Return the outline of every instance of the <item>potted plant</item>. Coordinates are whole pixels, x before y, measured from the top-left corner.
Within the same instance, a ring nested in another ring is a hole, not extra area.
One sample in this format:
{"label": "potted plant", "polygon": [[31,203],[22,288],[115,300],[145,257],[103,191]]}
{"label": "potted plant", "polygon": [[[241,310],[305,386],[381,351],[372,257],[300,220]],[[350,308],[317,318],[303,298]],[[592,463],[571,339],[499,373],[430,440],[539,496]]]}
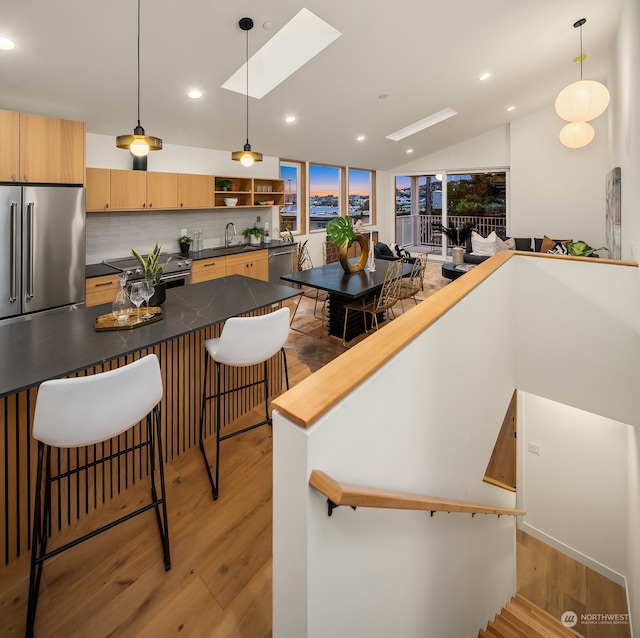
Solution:
{"label": "potted plant", "polygon": [[164,272],[164,266],[171,260],[170,256],[164,263],[160,263],[159,259],[163,247],[156,242],[155,246],[146,258],[142,256],[139,252],[131,247],[131,253],[139,262],[144,274],[145,279],[149,281],[154,286],[155,290],[154,296],[148,301],[152,305],[160,305],[166,298],[166,283],[161,282],[161,277]]}
{"label": "potted plant", "polygon": [[575,242],[566,242],[565,246],[568,254],[572,256],[591,257],[598,257],[595,251],[607,250],[606,246],[595,249],[589,246],[586,242],[582,241],[577,241]]}
{"label": "potted plant", "polygon": [[186,235],[183,235],[178,238],[178,240],[181,254],[188,257],[190,248],[192,242],[192,238]]}
{"label": "potted plant", "polygon": [[224,179],[220,179],[222,180],[216,180],[215,184],[216,188],[216,190],[221,191],[228,191],[231,189],[232,183],[230,180]]}
{"label": "potted plant", "polygon": [[265,229],[262,227],[254,225],[255,226],[246,228],[242,232],[244,239],[249,243],[255,245],[259,245],[264,237],[265,233]]}
{"label": "potted plant", "polygon": [[[346,273],[356,272],[364,269],[367,262],[369,250],[369,245],[364,236],[357,234],[351,217],[347,216],[334,218],[327,226],[327,239],[338,248],[338,252],[339,260]],[[361,254],[359,260],[353,265],[348,258],[348,250],[355,240],[361,246]]]}
{"label": "potted plant", "polygon": [[454,264],[462,264],[463,260],[464,246],[467,240],[471,235],[472,230],[476,225],[472,222],[465,222],[460,226],[449,228],[439,223],[434,224],[434,228],[441,231],[449,239],[453,245],[452,252]]}

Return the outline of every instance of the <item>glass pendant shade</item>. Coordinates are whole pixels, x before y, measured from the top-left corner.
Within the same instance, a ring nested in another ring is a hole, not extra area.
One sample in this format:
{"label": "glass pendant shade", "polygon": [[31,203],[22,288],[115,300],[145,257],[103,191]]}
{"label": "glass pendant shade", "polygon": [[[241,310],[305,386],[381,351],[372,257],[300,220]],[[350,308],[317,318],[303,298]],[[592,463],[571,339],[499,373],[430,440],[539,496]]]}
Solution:
{"label": "glass pendant shade", "polygon": [[560,92],[555,101],[555,110],[561,118],[569,122],[587,122],[593,120],[605,111],[609,103],[610,97],[608,89],[601,83],[589,80],[580,80],[569,85]]}
{"label": "glass pendant shade", "polygon": [[562,144],[570,148],[580,148],[589,144],[593,139],[595,135],[595,132],[593,128],[589,123],[583,122],[570,122],[561,129],[559,136],[559,138]]}

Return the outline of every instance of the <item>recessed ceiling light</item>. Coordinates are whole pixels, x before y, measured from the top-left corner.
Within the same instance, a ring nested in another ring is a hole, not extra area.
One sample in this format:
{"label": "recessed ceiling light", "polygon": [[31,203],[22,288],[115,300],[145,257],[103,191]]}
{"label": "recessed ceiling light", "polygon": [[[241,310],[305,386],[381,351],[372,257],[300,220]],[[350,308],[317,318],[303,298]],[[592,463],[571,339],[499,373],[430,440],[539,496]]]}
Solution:
{"label": "recessed ceiling light", "polygon": [[488,73],[483,73],[479,78],[480,81],[484,81],[490,78],[492,74]]}
{"label": "recessed ceiling light", "polygon": [[341,35],[339,31],[304,7],[239,69],[221,86],[224,88],[245,95],[247,94],[246,67],[250,63],[251,71],[251,81],[249,85],[249,96],[260,99],[286,79],[329,45]]}
{"label": "recessed ceiling light", "polygon": [[194,99],[198,99],[202,97],[202,92],[198,90],[190,90],[188,93],[188,97]]}
{"label": "recessed ceiling light", "polygon": [[451,117],[458,114],[452,107],[448,107],[393,133],[386,136],[386,138],[395,141],[399,141],[424,129],[430,127]]}
{"label": "recessed ceiling light", "polygon": [[296,117],[292,115],[286,116],[284,121],[287,123],[292,123],[296,121]]}
{"label": "recessed ceiling light", "polygon": [[410,154],[414,152],[414,150],[412,149],[407,149],[406,152],[408,154]]}
{"label": "recessed ceiling light", "polygon": [[505,109],[507,110],[505,111],[510,112],[516,109],[516,106],[510,106]]}
{"label": "recessed ceiling light", "polygon": [[11,50],[15,48],[15,46],[14,42],[7,38],[2,36],[0,36],[0,49],[3,50]]}
{"label": "recessed ceiling light", "polygon": [[364,135],[361,135],[356,138],[356,141],[360,142],[365,140],[366,139]]}

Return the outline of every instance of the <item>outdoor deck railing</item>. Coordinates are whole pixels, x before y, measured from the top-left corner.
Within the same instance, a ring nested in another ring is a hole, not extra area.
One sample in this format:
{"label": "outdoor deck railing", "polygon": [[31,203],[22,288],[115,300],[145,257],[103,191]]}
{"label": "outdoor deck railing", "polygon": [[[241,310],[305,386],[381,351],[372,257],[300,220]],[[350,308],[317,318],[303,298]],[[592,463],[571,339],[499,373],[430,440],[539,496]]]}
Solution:
{"label": "outdoor deck railing", "polygon": [[[399,245],[442,246],[442,234],[434,225],[441,223],[442,219],[441,215],[420,215],[416,216],[400,216],[396,218],[396,240]],[[506,221],[504,217],[491,217],[460,215],[448,216],[447,227],[458,227],[469,221],[474,224],[474,230],[484,237],[494,231],[501,233],[506,233]]]}

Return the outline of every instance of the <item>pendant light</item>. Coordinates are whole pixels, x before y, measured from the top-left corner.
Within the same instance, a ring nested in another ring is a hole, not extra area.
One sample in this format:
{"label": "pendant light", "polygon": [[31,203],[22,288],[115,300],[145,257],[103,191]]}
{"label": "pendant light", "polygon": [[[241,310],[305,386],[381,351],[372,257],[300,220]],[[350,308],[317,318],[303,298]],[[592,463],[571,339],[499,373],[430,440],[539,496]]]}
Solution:
{"label": "pendant light", "polygon": [[134,128],[133,135],[121,135],[116,137],[116,147],[128,150],[136,157],[145,157],[150,151],[161,150],[163,145],[162,139],[146,135],[144,129],[140,123],[140,0],[138,1],[137,53],[137,126]]}
{"label": "pendant light", "polygon": [[251,166],[254,162],[262,161],[263,157],[261,153],[251,151],[251,146],[249,142],[249,48],[248,41],[249,31],[254,27],[253,19],[245,17],[239,21],[240,28],[246,32],[246,129],[247,133],[246,138],[246,142],[242,151],[238,151],[232,152],[231,160],[240,161],[243,166],[247,167]]}
{"label": "pendant light", "polygon": [[563,119],[569,122],[587,122],[596,118],[606,110],[610,98],[608,89],[602,83],[582,79],[582,63],[585,57],[582,52],[582,28],[587,19],[583,18],[574,23],[574,28],[580,28],[580,57],[573,61],[580,61],[580,81],[572,83],[563,89],[556,98],[555,109],[558,115]]}
{"label": "pendant light", "polygon": [[586,122],[570,122],[563,127],[560,132],[559,137],[562,144],[570,148],[580,148],[589,144],[593,139],[595,135],[595,132],[592,126]]}

